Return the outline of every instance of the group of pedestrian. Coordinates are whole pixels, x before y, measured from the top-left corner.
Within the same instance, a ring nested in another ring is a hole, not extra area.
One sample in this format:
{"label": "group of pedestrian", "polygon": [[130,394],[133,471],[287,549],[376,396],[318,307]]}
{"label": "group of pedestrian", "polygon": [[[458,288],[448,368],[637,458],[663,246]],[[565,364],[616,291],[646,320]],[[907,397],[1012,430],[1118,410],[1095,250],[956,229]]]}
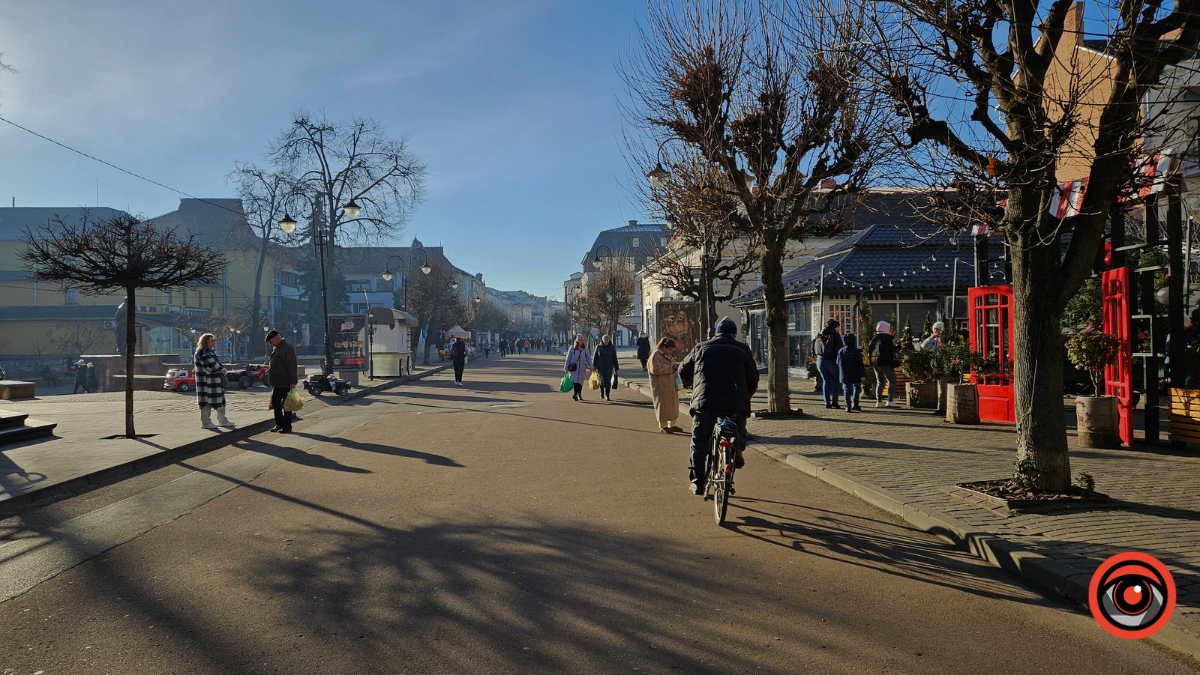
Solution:
{"label": "group of pedestrian", "polygon": [[87,393],[93,393],[99,391],[99,385],[95,367],[93,363],[80,359],[74,365],[74,388],[73,393],[78,393],[81,388]]}
{"label": "group of pedestrian", "polygon": [[[860,399],[866,376],[862,347],[854,333],[839,334],[839,322],[831,319],[814,341],[811,350],[816,361],[825,407],[841,409],[839,394],[845,399],[845,410],[861,412]],[[867,359],[875,376],[875,393],[876,407],[899,407],[894,399],[897,385],[896,370],[900,365],[900,346],[896,345],[891,323],[880,320],[876,325],[876,333],[867,347]],[[931,334],[919,344],[923,351],[935,351],[940,348],[946,324],[940,321],[933,324]],[[884,388],[887,392],[884,400]]]}

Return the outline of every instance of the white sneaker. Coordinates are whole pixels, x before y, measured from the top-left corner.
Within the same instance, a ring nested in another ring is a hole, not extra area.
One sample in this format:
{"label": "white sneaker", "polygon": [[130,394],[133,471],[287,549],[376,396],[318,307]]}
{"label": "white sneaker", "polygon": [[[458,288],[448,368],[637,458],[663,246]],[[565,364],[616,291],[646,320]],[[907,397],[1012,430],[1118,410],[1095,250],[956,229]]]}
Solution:
{"label": "white sneaker", "polygon": [[883,403],[879,401],[877,401],[875,405],[876,408],[880,408],[885,407]]}
{"label": "white sneaker", "polygon": [[893,401],[889,401],[886,403],[886,407],[898,408],[901,406]]}

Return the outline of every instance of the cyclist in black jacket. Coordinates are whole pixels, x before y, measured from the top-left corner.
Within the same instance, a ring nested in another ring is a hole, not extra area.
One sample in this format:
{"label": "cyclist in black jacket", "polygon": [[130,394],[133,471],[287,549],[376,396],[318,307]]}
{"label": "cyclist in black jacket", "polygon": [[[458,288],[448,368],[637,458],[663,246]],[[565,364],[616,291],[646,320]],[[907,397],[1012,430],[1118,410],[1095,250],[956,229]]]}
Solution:
{"label": "cyclist in black jacket", "polygon": [[692,494],[704,496],[706,476],[706,466],[713,431],[718,417],[727,417],[737,422],[739,434],[736,450],[735,469],[744,465],[743,452],[751,398],[758,386],[759,374],[749,347],[736,339],[737,327],[733,320],[726,316],[716,325],[716,337],[696,346],[680,365],[679,374],[684,386],[693,389],[690,406],[693,423],[691,446],[690,475]]}

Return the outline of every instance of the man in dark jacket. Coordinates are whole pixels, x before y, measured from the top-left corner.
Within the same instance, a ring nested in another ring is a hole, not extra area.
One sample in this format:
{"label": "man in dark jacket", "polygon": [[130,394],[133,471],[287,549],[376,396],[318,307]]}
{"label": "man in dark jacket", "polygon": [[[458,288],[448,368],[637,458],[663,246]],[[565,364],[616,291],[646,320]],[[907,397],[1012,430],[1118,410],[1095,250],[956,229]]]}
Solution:
{"label": "man in dark jacket", "polygon": [[651,344],[647,334],[643,332],[637,339],[636,343],[637,349],[637,357],[641,362],[644,371],[647,371],[647,363],[652,350]]}
{"label": "man in dark jacket", "polygon": [[690,467],[691,493],[704,496],[707,471],[706,466],[713,430],[719,417],[727,417],[736,421],[739,429],[739,436],[736,448],[735,468],[740,468],[744,463],[742,452],[745,444],[747,419],[750,412],[751,397],[757,389],[759,378],[758,370],[749,347],[736,339],[737,327],[733,320],[726,316],[716,326],[717,336],[696,346],[684,360],[678,372],[683,385],[693,389],[690,407],[693,423]]}
{"label": "man in dark jacket", "polygon": [[468,352],[468,348],[463,338],[459,337],[453,344],[450,350],[450,355],[452,359],[456,386],[463,387],[462,380],[464,368],[467,360]]}
{"label": "man in dark jacket", "polygon": [[275,329],[266,334],[266,340],[273,348],[269,363],[268,381],[272,388],[271,405],[274,413],[275,427],[269,431],[289,434],[292,430],[293,413],[283,410],[283,402],[289,392],[297,387],[298,379],[297,361],[294,349]]}

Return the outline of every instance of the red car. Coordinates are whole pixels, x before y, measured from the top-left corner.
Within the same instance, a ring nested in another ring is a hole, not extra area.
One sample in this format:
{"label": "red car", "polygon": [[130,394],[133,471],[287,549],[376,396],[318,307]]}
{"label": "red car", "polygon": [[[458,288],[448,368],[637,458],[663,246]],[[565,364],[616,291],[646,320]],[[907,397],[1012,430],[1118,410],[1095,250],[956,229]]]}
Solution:
{"label": "red car", "polygon": [[264,365],[248,364],[245,368],[234,365],[226,369],[226,376],[228,381],[232,383],[236,382],[240,389],[247,389],[260,382],[265,386],[269,386],[267,376],[269,368]]}
{"label": "red car", "polygon": [[163,383],[163,388],[180,392],[187,392],[195,388],[196,384],[195,370],[179,369],[169,369]]}

